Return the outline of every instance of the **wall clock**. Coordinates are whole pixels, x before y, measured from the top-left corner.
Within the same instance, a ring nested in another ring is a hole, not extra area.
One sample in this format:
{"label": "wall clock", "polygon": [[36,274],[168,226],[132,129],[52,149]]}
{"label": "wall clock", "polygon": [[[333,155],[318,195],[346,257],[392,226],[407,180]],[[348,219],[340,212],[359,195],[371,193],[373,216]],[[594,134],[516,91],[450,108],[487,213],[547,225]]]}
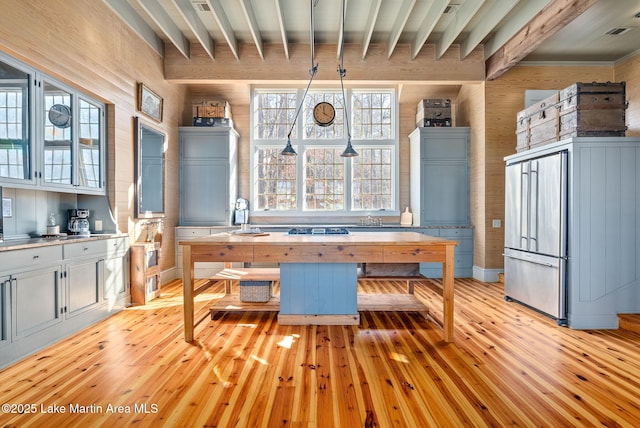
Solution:
{"label": "wall clock", "polygon": [[313,109],[313,117],[316,124],[323,127],[329,126],[334,123],[335,115],[335,109],[333,105],[328,102],[319,102]]}
{"label": "wall clock", "polygon": [[49,121],[55,126],[59,128],[68,128],[71,124],[71,112],[70,107],[63,104],[53,104],[49,110],[48,115]]}

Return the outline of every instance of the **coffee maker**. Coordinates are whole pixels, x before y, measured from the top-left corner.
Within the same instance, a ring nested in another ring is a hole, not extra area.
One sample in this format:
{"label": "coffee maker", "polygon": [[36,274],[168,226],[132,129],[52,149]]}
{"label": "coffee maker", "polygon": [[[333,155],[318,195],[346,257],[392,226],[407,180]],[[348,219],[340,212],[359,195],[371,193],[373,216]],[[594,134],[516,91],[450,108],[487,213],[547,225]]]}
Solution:
{"label": "coffee maker", "polygon": [[248,200],[241,198],[237,198],[235,205],[235,224],[245,224],[249,223],[249,217]]}
{"label": "coffee maker", "polygon": [[88,236],[90,235],[89,224],[89,209],[68,209],[68,233],[72,235]]}

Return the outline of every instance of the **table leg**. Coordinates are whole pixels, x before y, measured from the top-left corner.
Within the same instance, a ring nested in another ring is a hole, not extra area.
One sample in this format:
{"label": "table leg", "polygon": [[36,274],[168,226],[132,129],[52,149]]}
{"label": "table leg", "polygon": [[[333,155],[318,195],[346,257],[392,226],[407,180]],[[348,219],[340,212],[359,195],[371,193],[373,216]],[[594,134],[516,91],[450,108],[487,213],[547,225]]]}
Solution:
{"label": "table leg", "polygon": [[455,246],[447,244],[445,252],[445,260],[443,263],[443,316],[444,338],[445,342],[453,342],[454,314],[454,252]]}
{"label": "table leg", "polygon": [[184,338],[186,342],[191,342],[194,338],[194,291],[193,287],[194,279],[194,265],[191,254],[191,246],[186,244],[183,248],[183,291],[184,325]]}

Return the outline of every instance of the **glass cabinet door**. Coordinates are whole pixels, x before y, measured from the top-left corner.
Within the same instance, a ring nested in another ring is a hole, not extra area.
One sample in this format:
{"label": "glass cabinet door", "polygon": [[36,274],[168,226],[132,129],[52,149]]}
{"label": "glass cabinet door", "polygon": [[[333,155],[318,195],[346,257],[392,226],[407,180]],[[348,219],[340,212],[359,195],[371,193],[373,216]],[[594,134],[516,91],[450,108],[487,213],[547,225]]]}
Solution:
{"label": "glass cabinet door", "polygon": [[72,184],[72,161],[73,157],[72,148],[72,109],[70,93],[49,83],[44,82],[44,151],[42,179],[46,184]]}
{"label": "glass cabinet door", "polygon": [[77,165],[78,169],[77,186],[88,188],[97,189],[102,187],[101,161],[102,155],[101,109],[97,106],[81,98],[78,103],[79,115],[79,121],[78,128],[79,140]]}
{"label": "glass cabinet door", "polygon": [[30,104],[31,96],[30,91],[32,78],[30,74],[14,67],[0,60],[0,179],[6,179],[27,180],[31,179],[31,152],[30,121]]}

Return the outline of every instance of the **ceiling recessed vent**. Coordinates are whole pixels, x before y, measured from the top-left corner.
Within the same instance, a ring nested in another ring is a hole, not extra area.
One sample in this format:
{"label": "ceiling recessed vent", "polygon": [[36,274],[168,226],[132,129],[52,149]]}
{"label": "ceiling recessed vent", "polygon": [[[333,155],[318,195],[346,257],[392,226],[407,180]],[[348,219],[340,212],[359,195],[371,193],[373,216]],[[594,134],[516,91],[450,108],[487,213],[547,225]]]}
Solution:
{"label": "ceiling recessed vent", "polygon": [[632,30],[634,28],[632,27],[615,27],[605,32],[605,35],[612,35],[616,36],[624,34]]}
{"label": "ceiling recessed vent", "polygon": [[443,13],[444,14],[452,14],[457,12],[460,7],[460,5],[458,4],[450,4],[448,5],[447,5]]}
{"label": "ceiling recessed vent", "polygon": [[209,4],[205,1],[192,0],[192,4],[193,4],[197,11],[204,12],[210,12],[211,10]]}

